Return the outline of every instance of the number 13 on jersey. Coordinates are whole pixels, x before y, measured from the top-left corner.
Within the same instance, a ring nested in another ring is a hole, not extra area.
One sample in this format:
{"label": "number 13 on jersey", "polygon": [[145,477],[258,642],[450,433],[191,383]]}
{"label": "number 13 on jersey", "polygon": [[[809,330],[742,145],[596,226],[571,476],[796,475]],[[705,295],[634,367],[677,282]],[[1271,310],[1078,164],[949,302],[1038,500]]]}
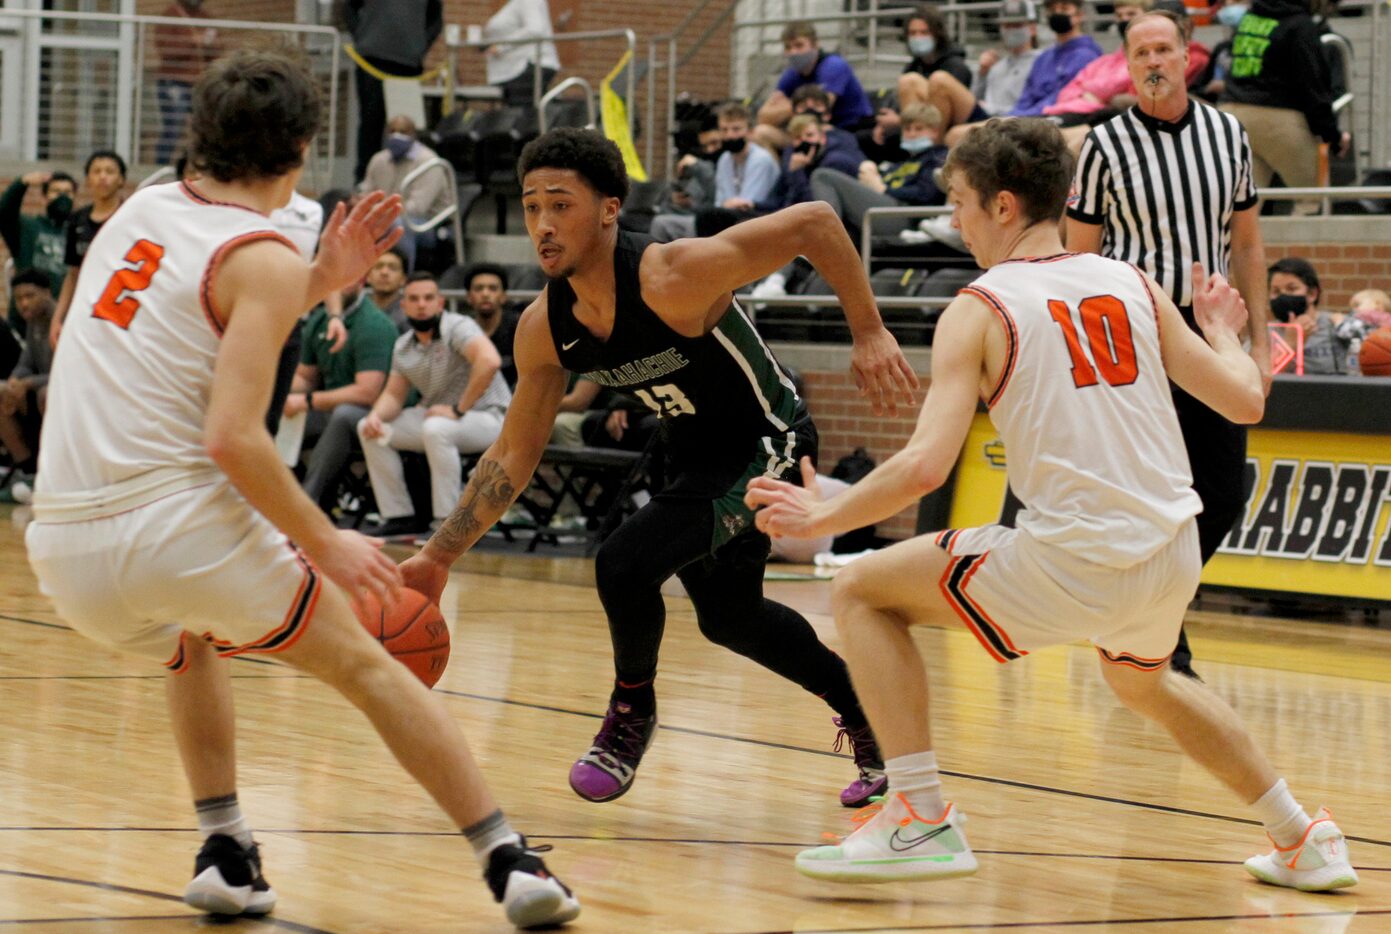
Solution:
{"label": "number 13 on jersey", "polygon": [[140,302],[130,293],[138,293],[148,288],[154,275],[158,269],[165,252],[162,246],[146,239],[141,239],[125,254],[124,261],[135,264],[134,268],[119,269],[111,277],[93,309],[93,316],[111,322],[124,329],[128,329],[133,318],[140,307]]}

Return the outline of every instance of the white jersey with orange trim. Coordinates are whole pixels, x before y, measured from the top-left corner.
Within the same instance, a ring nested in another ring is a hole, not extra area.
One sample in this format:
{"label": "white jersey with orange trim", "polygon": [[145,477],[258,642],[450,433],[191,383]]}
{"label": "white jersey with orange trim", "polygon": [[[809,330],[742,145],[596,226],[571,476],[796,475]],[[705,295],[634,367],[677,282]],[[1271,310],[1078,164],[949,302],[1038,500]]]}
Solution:
{"label": "white jersey with orange trim", "polygon": [[999,317],[1008,341],[1007,366],[987,401],[991,419],[1005,443],[1009,484],[1025,505],[1016,524],[1036,539],[1105,566],[1127,568],[1151,556],[1170,542],[1183,524],[1201,511],[1161,354],[1157,308],[1148,287],[1136,267],[1092,254],[1065,255],[1006,261],[991,268],[965,290],[983,300]]}
{"label": "white jersey with orange trim", "polygon": [[246,207],[211,202],[186,183],[152,186],[134,194],[101,230],[84,260],[53,366],[42,436],[35,508],[58,497],[74,503],[90,496],[93,505],[121,498],[133,487],[143,488],[146,499],[160,488],[216,471],[204,445],[204,425],[223,325],[211,290],[217,264],[235,247],[260,239],[285,240],[266,217]]}

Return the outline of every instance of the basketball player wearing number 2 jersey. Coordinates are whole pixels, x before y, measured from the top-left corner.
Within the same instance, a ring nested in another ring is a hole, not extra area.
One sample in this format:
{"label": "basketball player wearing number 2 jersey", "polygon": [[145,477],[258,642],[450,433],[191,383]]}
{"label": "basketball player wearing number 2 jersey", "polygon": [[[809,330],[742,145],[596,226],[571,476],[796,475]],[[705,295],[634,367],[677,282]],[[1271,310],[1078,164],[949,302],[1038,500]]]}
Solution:
{"label": "basketball player wearing number 2 jersey", "polygon": [[1356,884],[1344,836],[1326,812],[1309,818],[1229,706],[1204,684],[1170,673],[1167,662],[1201,569],[1195,517],[1199,508],[1167,379],[1235,422],[1258,422],[1265,407],[1260,373],[1239,342],[1246,306],[1224,279],[1193,268],[1195,314],[1206,342],[1186,327],[1176,307],[1151,279],[1130,265],[1087,254],[1064,254],[1056,229],[1069,189],[1070,159],[1059,131],[1043,120],[991,120],[968,135],[947,160],[954,223],[985,273],[952,302],[940,320],[934,340],[933,382],[909,445],[843,494],[823,502],[813,492],[776,480],[754,479],[746,496],[760,527],[773,535],[812,537],[854,528],[892,515],[943,483],[957,458],[980,399],[1006,444],[1010,483],[1026,505],[1015,528],[992,526],[921,535],[843,568],[834,583],[833,608],[852,672],[884,754],[891,793],[879,812],[839,844],[799,853],[796,865],[807,876],[845,883],[944,878],[974,873],[977,863],[962,831],[963,817],[943,796],[929,725],[927,679],[908,626],[964,624],[1002,664],[1051,645],[1088,638],[1097,649],[1103,676],[1124,704],[1166,729],[1189,755],[1253,807],[1276,847],[1246,861],[1246,869],[1263,881],[1315,892]]}
{"label": "basketball player wearing number 2 jersey", "polygon": [[607,714],[591,747],[569,772],[572,790],[589,801],[610,801],[627,792],[657,727],[654,681],[665,618],[661,584],[675,574],[693,601],[702,634],[824,698],[851,742],[859,774],[840,796],[844,806],[861,806],[884,788],[882,764],[841,659],[820,642],[804,617],[763,597],[762,587],[770,540],[756,531],[741,497],[750,477],[789,475],[801,454],[815,458],[816,432],[792,384],[731,293],[804,254],[840,296],[855,340],[851,364],[865,393],[892,410],[896,394],[909,400],[917,379],[881,321],[854,246],[826,204],[806,204],[738,225],[714,237],[659,244],[620,231],[616,219],[629,182],[616,145],[594,131],[555,130],[527,145],[519,165],[526,223],[549,283],[518,324],[514,343],[519,381],[499,439],[483,456],[457,508],[418,555],[401,566],[407,584],[432,596],[442,591],[449,566],[491,526],[528,482],[544,450],[570,370],[640,400],[659,415],[667,451],[669,483],[604,542],[596,557],[596,582],[609,622],[617,672]]}
{"label": "basketball player wearing number 2 jersey", "polygon": [[267,215],[290,200],[321,113],[316,82],[290,59],[271,53],[239,52],[210,66],[194,90],[191,154],[200,181],[147,188],[133,196],[101,230],[84,262],[52,376],[28,551],[42,590],[73,629],[101,643],[165,664],[172,727],[192,791],[204,840],[184,900],[215,915],[265,915],[277,902],[237,799],[230,657],[268,652],[327,682],[367,715],[402,764],[469,838],[495,898],[518,926],[552,925],[578,916],[579,904],[498,811],[457,727],[441,703],[360,626],[348,601],[367,593],[388,601],[401,585],[397,567],[365,536],[334,529],[279,459],[264,421],[282,343],[300,315],[328,294],[361,280],[378,256],[399,238],[400,199],[371,194],[349,214],[341,205],[326,226],[312,266],[274,229]]}

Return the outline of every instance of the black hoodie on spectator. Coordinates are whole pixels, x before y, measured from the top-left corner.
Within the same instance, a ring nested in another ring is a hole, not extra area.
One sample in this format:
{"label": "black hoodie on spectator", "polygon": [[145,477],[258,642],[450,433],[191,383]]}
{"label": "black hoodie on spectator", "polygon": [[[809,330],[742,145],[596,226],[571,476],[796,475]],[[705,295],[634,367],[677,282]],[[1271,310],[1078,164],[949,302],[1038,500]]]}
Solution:
{"label": "black hoodie on spectator", "polygon": [[926,77],[939,70],[947,72],[969,89],[972,83],[972,74],[967,63],[964,50],[956,45],[948,45],[939,52],[934,53],[934,57],[929,61],[916,57],[912,58],[904,69],[904,73],[916,73]]}
{"label": "black hoodie on spectator", "polygon": [[1244,104],[1296,110],[1303,112],[1311,133],[1336,146],[1341,134],[1332,108],[1333,94],[1332,72],[1320,46],[1320,28],[1310,13],[1306,2],[1299,0],[1256,0],[1239,23],[1232,41],[1232,66],[1222,100]]}

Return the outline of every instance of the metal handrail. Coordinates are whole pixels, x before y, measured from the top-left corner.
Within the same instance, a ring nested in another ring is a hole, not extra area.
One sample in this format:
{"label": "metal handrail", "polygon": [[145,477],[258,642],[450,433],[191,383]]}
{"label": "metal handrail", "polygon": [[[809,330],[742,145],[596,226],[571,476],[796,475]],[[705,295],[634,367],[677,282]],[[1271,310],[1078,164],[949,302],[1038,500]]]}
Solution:
{"label": "metal handrail", "polygon": [[630,135],[635,132],[635,77],[637,58],[637,38],[633,29],[616,29],[560,33],[543,37],[453,42],[450,35],[446,33],[446,49],[468,48],[479,49],[496,46],[513,46],[532,45],[536,47],[536,54],[533,64],[533,103],[539,113],[543,97],[542,89],[541,46],[546,42],[554,43],[619,38],[625,39],[630,57],[626,70],[626,92],[625,96],[628,127]]}
{"label": "metal handrail", "polygon": [[427,220],[418,222],[402,215],[403,222],[407,228],[417,233],[421,233],[435,228],[447,219],[451,220],[456,263],[461,265],[464,261],[462,220],[460,215],[457,178],[454,168],[451,163],[440,157],[434,157],[418,166],[406,175],[400,183],[400,194],[404,200],[411,187],[429,171],[438,170],[445,173],[452,203]]}
{"label": "metal handrail", "polygon": [[[1336,49],[1341,62],[1344,79],[1350,85],[1353,77],[1352,68],[1353,51],[1350,42],[1343,36],[1331,32],[1320,35],[1320,44]],[[1354,118],[1351,105],[1354,99],[1352,91],[1348,90],[1332,102],[1331,108],[1336,120],[1342,116],[1344,111],[1348,112],[1349,126]],[[1350,149],[1354,178],[1361,178],[1358,147],[1355,143]]]}
{"label": "metal handrail", "polygon": [[559,83],[542,96],[538,105],[537,115],[539,131],[543,133],[547,131],[546,106],[558,98],[563,92],[571,87],[582,87],[585,92],[584,98],[588,119],[585,129],[594,129],[597,124],[593,88],[585,78],[578,76],[572,76]]}

